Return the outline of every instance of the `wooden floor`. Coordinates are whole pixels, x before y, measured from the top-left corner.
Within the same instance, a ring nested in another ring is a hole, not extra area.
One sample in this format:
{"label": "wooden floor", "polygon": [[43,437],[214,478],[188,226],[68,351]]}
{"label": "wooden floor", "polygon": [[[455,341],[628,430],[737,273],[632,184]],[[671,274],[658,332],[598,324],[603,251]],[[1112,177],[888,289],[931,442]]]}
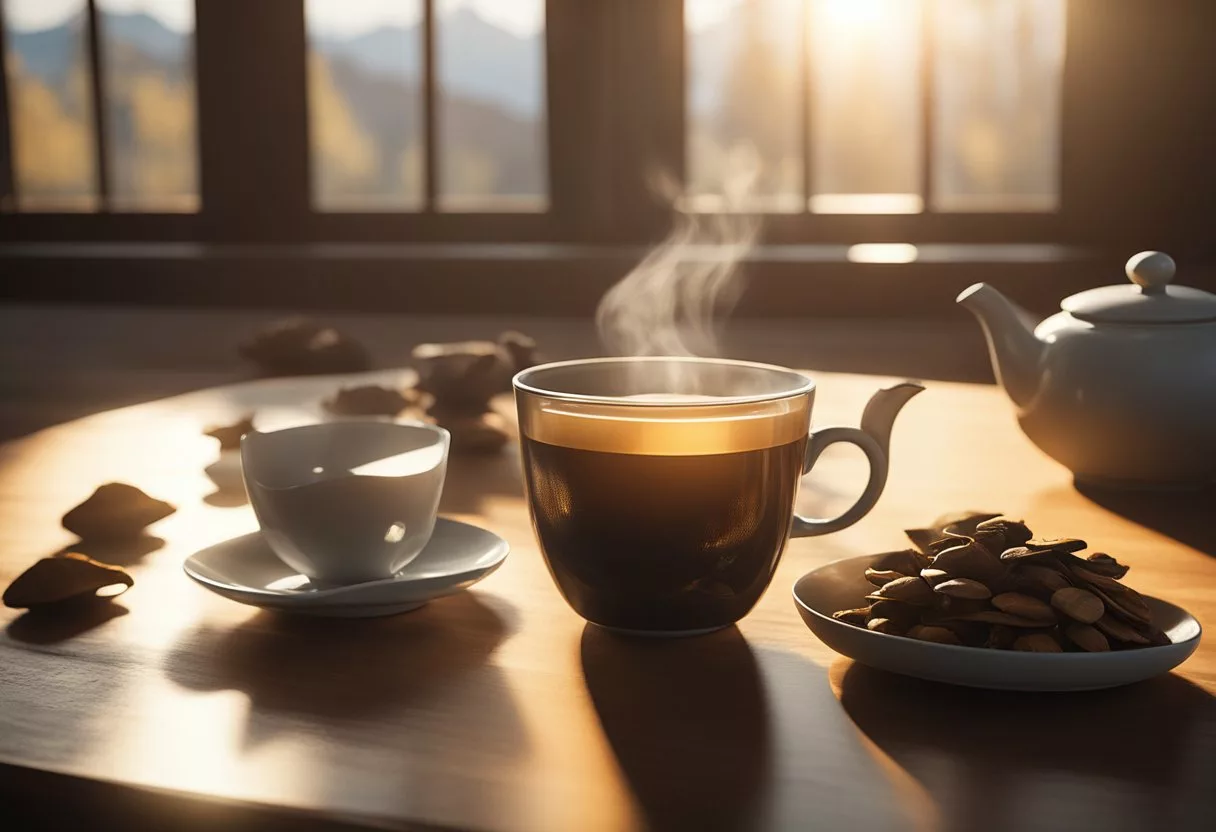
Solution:
{"label": "wooden floor", "polygon": [[[239,380],[251,372],[237,354],[237,345],[263,324],[282,316],[263,311],[9,305],[0,309],[0,441],[98,411]],[[990,381],[992,377],[979,327],[960,310],[957,320],[922,322],[868,320],[735,321],[723,326],[721,355],[831,371],[868,373],[954,381]],[[589,320],[381,315],[340,315],[327,319],[367,344],[379,367],[408,365],[412,346],[426,341],[492,338],[505,329],[517,329],[535,337],[550,359],[583,356],[601,353],[593,322]]]}

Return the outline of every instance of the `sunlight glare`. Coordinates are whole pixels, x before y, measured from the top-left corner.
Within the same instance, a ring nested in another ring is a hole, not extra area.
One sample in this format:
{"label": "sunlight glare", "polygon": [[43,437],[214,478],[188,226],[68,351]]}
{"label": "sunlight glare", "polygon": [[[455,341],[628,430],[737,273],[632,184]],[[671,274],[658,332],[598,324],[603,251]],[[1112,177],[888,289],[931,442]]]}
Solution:
{"label": "sunlight glare", "polygon": [[818,18],[838,29],[855,29],[868,28],[879,23],[892,6],[892,0],[818,0],[816,14],[812,19]]}

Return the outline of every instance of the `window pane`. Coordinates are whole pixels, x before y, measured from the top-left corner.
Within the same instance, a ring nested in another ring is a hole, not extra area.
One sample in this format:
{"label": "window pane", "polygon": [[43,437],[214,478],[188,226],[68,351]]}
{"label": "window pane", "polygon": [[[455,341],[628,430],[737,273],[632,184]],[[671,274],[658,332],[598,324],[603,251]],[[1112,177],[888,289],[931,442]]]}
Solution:
{"label": "window pane", "polygon": [[96,178],[85,7],[85,0],[5,0],[2,5],[5,16],[7,39],[5,54],[9,85],[13,163],[18,208],[22,210],[92,210],[97,206]]}
{"label": "window pane", "polygon": [[922,138],[921,95],[922,0],[810,0],[809,38],[811,85],[812,210],[821,213],[913,213],[922,210],[921,183]]}
{"label": "window pane", "polygon": [[305,0],[308,37],[308,95],[314,204],[322,210],[418,210],[424,198],[424,140],[421,89],[422,74],[421,0]]}
{"label": "window pane", "polygon": [[1052,210],[1057,207],[1062,69],[1064,52],[1065,0],[938,0],[936,12],[935,132],[933,202],[936,209],[947,211],[983,211]]}
{"label": "window pane", "polygon": [[687,57],[686,93],[687,111],[686,187],[690,209],[713,210],[738,153],[754,154],[761,167],[750,199],[756,210],[801,212],[803,203],[802,120],[800,69],[802,60],[803,0],[685,0],[685,22]]}
{"label": "window pane", "polygon": [[196,210],[198,206],[195,93],[193,60],[194,0],[97,0],[100,22],[104,112],[112,206],[120,210]]}
{"label": "window pane", "polygon": [[442,210],[544,210],[547,200],[544,40],[544,0],[439,0],[437,24],[437,148],[439,169],[438,196]]}

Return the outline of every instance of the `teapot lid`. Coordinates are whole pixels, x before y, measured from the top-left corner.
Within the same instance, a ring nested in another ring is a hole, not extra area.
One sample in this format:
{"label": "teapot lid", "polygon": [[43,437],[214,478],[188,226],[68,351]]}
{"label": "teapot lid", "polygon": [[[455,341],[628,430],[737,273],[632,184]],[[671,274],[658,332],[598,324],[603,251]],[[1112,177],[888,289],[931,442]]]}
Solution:
{"label": "teapot lid", "polygon": [[1061,309],[1085,321],[1150,324],[1216,321],[1216,294],[1190,287],[1170,285],[1176,269],[1172,258],[1163,252],[1146,251],[1135,255],[1127,261],[1125,272],[1134,285],[1111,285],[1088,290],[1070,296],[1061,303]]}

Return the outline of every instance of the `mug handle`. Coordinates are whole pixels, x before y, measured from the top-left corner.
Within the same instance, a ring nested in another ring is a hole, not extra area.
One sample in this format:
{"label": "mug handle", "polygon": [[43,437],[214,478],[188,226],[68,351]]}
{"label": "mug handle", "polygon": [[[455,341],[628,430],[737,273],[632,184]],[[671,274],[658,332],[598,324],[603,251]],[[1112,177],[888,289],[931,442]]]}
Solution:
{"label": "mug handle", "polygon": [[861,429],[846,427],[828,427],[813,431],[810,435],[805,455],[802,476],[808,474],[823,451],[831,445],[840,442],[850,443],[860,448],[866,456],[869,464],[869,479],[861,495],[849,509],[835,518],[807,518],[794,514],[790,537],[808,537],[830,533],[849,527],[861,519],[874,507],[884,490],[888,477],[888,451],[890,434],[895,418],[906,402],[924,389],[916,382],[905,382],[878,391],[870,400],[863,415]]}
{"label": "mug handle", "polygon": [[840,442],[854,444],[864,452],[869,464],[869,479],[861,495],[849,509],[835,518],[821,519],[810,518],[794,515],[791,537],[808,537],[830,533],[849,527],[861,519],[875,506],[885,487],[888,473],[887,456],[874,438],[860,429],[845,427],[828,427],[813,432],[808,443],[803,472],[804,476],[809,473],[818,457],[828,446]]}

